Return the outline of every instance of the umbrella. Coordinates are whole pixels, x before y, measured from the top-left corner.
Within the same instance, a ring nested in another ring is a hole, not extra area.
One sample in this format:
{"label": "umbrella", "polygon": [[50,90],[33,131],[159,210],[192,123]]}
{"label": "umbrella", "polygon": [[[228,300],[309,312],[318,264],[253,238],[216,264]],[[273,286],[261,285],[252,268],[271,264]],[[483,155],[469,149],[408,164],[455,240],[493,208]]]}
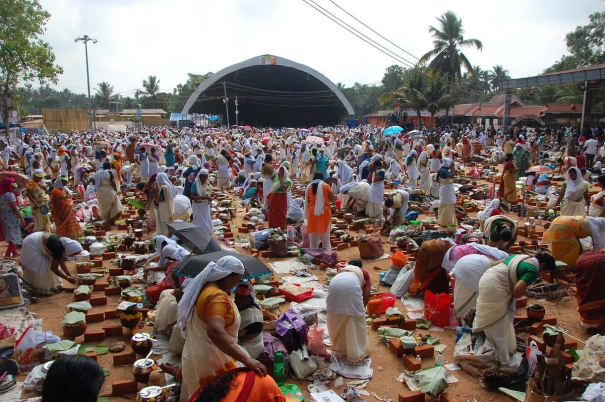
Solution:
{"label": "umbrella", "polygon": [[161,146],[151,143],[139,143],[136,148],[139,149],[142,147],[145,148],[146,152],[150,152],[150,149],[153,148],[158,148]]}
{"label": "umbrella", "polygon": [[422,131],[418,130],[413,130],[409,132],[408,131],[408,135],[413,136],[417,136],[422,135],[423,137],[424,133]]}
{"label": "umbrella", "polygon": [[211,262],[215,262],[221,258],[227,256],[232,256],[243,262],[245,269],[244,278],[248,279],[272,273],[272,271],[260,260],[250,255],[246,255],[224,250],[201,255],[191,256],[184,259],[174,271],[177,276],[184,276],[195,277]]}
{"label": "umbrella", "polygon": [[303,133],[310,133],[310,131],[306,129],[300,129],[300,132]]}
{"label": "umbrella", "polygon": [[17,184],[20,188],[25,188],[27,183],[29,179],[28,177],[20,173],[9,171],[5,171],[1,173],[0,174],[0,181],[4,179],[6,177],[14,179]]}
{"label": "umbrella", "polygon": [[553,171],[551,168],[545,165],[536,165],[526,170],[526,172],[545,173],[549,173]]}
{"label": "umbrella", "polygon": [[399,133],[403,131],[403,128],[399,126],[391,126],[384,130],[383,134],[384,136],[393,135]]}
{"label": "umbrella", "polygon": [[314,142],[323,144],[325,142],[324,139],[316,136],[307,136],[305,140],[306,140],[307,144],[308,143]]}
{"label": "umbrella", "polygon": [[251,127],[249,125],[247,125],[243,127],[244,129],[245,130],[249,130],[247,131],[251,130]]}
{"label": "umbrella", "polygon": [[244,157],[245,156],[241,153],[237,152],[235,154],[237,158],[239,158],[243,159]]}
{"label": "umbrella", "polygon": [[194,224],[186,222],[170,222],[166,224],[169,230],[169,233],[177,237],[186,245],[190,247],[193,253],[200,254],[209,253],[222,250],[219,244],[215,239],[214,240],[211,234],[205,232],[198,226]]}

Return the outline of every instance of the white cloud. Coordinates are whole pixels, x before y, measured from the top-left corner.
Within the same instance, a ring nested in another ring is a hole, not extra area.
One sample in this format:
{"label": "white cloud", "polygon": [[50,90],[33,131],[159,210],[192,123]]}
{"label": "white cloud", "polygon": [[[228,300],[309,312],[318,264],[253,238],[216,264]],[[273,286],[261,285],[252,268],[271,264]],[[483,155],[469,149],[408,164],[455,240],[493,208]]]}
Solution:
{"label": "white cloud", "polygon": [[[396,62],[352,35],[300,0],[171,0],[40,0],[51,15],[45,38],[54,48],[58,63],[66,70],[60,79],[59,88],[68,88],[75,92],[86,92],[86,81],[83,44],[74,44],[74,38],[86,34],[98,39],[98,43],[89,47],[89,56],[92,88],[102,81],[109,81],[118,93],[131,96],[147,75],[158,75],[161,91],[170,91],[179,83],[185,83],[188,73],[204,74],[261,54],[273,54],[306,64],[324,74],[332,81],[351,85],[355,82],[371,83],[380,81],[386,67]],[[480,39],[484,45],[484,51],[465,50],[472,64],[486,69],[498,64],[508,69],[513,77],[536,75],[559,59],[565,52],[564,36],[577,26],[588,23],[588,15],[603,8],[602,0],[582,0],[571,5],[565,0],[522,0],[460,1],[434,0],[430,2],[382,0],[333,0],[338,4],[410,53],[419,57],[433,46],[427,27],[436,24],[435,17],[450,9],[462,18],[467,37]],[[327,0],[314,0],[349,23],[355,23]],[[355,27],[367,33],[358,23]]]}

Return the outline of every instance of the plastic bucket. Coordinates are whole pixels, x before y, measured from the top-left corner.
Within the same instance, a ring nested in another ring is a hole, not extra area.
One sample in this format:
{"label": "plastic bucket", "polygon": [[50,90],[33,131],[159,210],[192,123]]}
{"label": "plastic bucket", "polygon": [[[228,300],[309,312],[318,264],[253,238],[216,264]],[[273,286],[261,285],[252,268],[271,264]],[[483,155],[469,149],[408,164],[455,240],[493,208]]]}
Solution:
{"label": "plastic bucket", "polygon": [[382,312],[384,314],[389,307],[394,307],[395,304],[396,296],[392,294],[388,293],[383,295],[382,297],[383,299],[381,308]]}
{"label": "plastic bucket", "polygon": [[394,180],[393,183],[394,186],[399,186],[401,182],[399,181],[401,180]]}
{"label": "plastic bucket", "polygon": [[337,209],[340,210],[342,205],[342,200],[338,199],[336,201],[335,199],[335,204]]}

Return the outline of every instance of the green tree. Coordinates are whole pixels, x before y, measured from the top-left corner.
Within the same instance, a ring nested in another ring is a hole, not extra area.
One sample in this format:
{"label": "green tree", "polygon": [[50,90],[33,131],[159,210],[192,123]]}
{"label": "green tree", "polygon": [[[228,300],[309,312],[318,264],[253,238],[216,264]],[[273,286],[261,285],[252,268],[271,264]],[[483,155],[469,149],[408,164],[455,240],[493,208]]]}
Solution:
{"label": "green tree", "polygon": [[154,76],[150,75],[147,80],[143,80],[142,85],[144,89],[144,93],[148,95],[154,100],[155,100],[157,94],[159,93],[160,89],[159,85],[160,81],[156,76]]}
{"label": "green tree", "polygon": [[107,82],[102,82],[98,84],[96,89],[97,93],[95,97],[100,107],[108,109],[109,103],[113,95],[114,87]]}
{"label": "green tree", "polygon": [[46,30],[45,26],[51,15],[41,5],[38,0],[12,0],[0,2],[0,86],[2,113],[2,118],[5,123],[5,135],[9,137],[9,126],[8,121],[11,111],[15,105],[11,105],[18,83],[36,81],[57,83],[59,75],[63,73],[63,69],[55,63],[55,56],[51,46],[41,39]]}
{"label": "green tree", "polygon": [[491,79],[490,83],[493,89],[497,91],[502,89],[502,82],[510,79],[509,71],[505,69],[502,65],[497,65],[493,67],[493,70],[491,75]]}
{"label": "green tree", "polygon": [[426,109],[431,113],[430,122],[435,125],[434,115],[440,110],[451,107],[451,95],[446,94],[445,82],[434,71],[429,77],[428,84],[424,90],[427,103]]}
{"label": "green tree", "polygon": [[421,124],[421,111],[427,108],[429,101],[426,94],[429,84],[429,80],[426,67],[421,66],[417,66],[406,70],[403,79],[403,85],[395,91],[386,93],[379,98],[380,104],[385,104],[393,102],[397,102],[416,111],[419,124]]}
{"label": "green tree", "polygon": [[188,79],[185,84],[178,84],[174,90],[174,96],[172,96],[168,106],[169,111],[175,111],[180,112],[183,108],[185,104],[194,91],[208,78],[213,75],[212,71],[202,75],[189,73],[188,75]]}
{"label": "green tree", "polygon": [[[481,51],[483,48],[482,42],[477,39],[465,39],[462,25],[462,21],[453,11],[448,11],[438,18],[439,28],[430,26],[429,31],[435,39],[434,42],[434,48],[425,54],[420,58],[419,63],[424,63],[432,58],[429,67],[440,72],[445,75],[446,83],[446,93],[450,95],[452,82],[462,79],[461,70],[463,66],[471,75],[475,75],[471,64],[467,57],[461,52],[460,48],[465,47],[474,47]],[[450,111],[446,109],[446,120]]]}
{"label": "green tree", "polygon": [[403,75],[405,70],[402,66],[398,65],[392,65],[386,69],[385,73],[382,79],[382,84],[385,91],[392,92],[398,89],[402,85],[403,81]]}

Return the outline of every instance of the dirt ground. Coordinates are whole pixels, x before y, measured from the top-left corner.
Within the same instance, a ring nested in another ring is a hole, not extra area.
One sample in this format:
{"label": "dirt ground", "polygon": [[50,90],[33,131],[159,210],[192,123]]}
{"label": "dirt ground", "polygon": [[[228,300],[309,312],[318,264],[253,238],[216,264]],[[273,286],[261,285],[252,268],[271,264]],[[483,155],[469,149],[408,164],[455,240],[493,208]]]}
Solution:
{"label": "dirt ground", "polygon": [[[374,375],[367,387],[367,391],[374,392],[381,398],[389,398],[396,402],[400,393],[408,390],[407,386],[397,381],[396,377],[405,369],[401,358],[396,358],[378,338],[377,333],[368,327]],[[52,296],[38,299],[37,303],[31,305],[29,310],[43,318],[43,330],[51,330],[58,335],[62,335],[62,326],[60,322],[63,315],[60,305],[64,307],[74,300],[71,293],[62,293]],[[501,401],[513,400],[502,394],[484,391],[480,386],[478,378],[473,377],[462,371],[452,372],[459,382],[450,386],[448,393],[459,401],[474,400],[480,401]],[[569,329],[569,334],[584,340],[589,337],[580,326],[576,300],[573,298],[559,304],[548,301],[540,301],[546,308],[546,315],[553,315],[557,317],[559,326]],[[100,396],[111,395],[111,385],[113,381],[132,378],[131,366],[114,367],[112,363],[112,353],[98,357],[99,365],[109,369],[110,375],[106,378]],[[455,341],[455,330],[445,328],[444,332],[418,330],[414,333],[428,333],[440,339],[442,344],[448,345],[444,353],[446,363],[453,363],[452,357]],[[390,259],[373,262],[364,261],[364,266],[370,274],[374,285],[379,283],[379,273],[385,271],[390,266]],[[93,307],[92,312],[115,310],[118,303],[118,296],[109,296],[107,306]],[[338,252],[339,260],[346,260],[359,257],[359,250],[354,247]],[[118,318],[107,321],[87,325],[92,329],[101,329],[104,325],[119,324]],[[295,383],[304,391],[306,401],[310,399],[307,387],[310,382],[289,380]],[[130,330],[124,329],[123,341],[127,344],[125,352],[130,350],[130,338],[132,334]],[[240,207],[232,225],[241,226],[243,212]],[[324,271],[317,270],[313,273],[320,278],[320,283],[326,284]],[[422,361],[423,367],[430,367],[434,365],[434,358],[427,358]],[[103,342],[94,344],[107,345],[118,340],[117,338],[108,338]],[[401,301],[397,300],[396,305],[402,312],[406,311]],[[389,292],[389,287],[380,284],[381,292]],[[147,327],[136,331],[151,332],[153,327]],[[109,261],[104,261],[104,268],[114,267]],[[332,387],[339,395],[345,385],[339,388]],[[107,274],[97,282],[102,283],[107,281]],[[104,292],[96,291],[93,296],[103,296]],[[373,396],[365,396],[366,401],[376,400]],[[385,251],[389,251],[389,245],[384,238]],[[123,397],[111,397],[110,400],[123,400]],[[248,250],[238,249],[240,253],[249,254]],[[0,252],[4,253],[6,246],[0,245]],[[527,338],[528,334],[520,333],[520,337]],[[75,340],[83,343],[83,336]],[[75,267],[71,266],[71,272],[75,274]],[[282,305],[282,311],[287,309],[287,305]],[[25,375],[21,375],[18,380],[22,381]],[[519,219],[521,226],[526,221]],[[129,399],[134,399],[134,395],[128,395]],[[520,235],[518,241],[525,239]],[[529,299],[529,303],[537,301]],[[143,387],[139,383],[139,389]]]}

